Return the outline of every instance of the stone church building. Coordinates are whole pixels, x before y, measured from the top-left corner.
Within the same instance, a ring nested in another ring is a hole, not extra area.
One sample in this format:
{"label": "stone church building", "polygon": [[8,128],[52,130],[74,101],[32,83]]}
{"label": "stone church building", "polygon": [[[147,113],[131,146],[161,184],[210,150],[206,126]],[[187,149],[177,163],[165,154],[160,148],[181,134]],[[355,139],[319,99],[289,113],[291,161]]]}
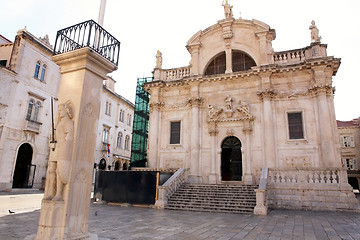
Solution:
{"label": "stone church building", "polygon": [[[342,186],[349,191],[341,159],[334,107],[334,90],[332,82],[340,66],[340,59],[327,54],[327,45],[320,42],[321,38],[314,21],[310,25],[311,39],[310,45],[303,48],[279,52],[273,51],[272,42],[276,37],[275,30],[259,20],[234,19],[228,2],[224,6],[226,17],[215,24],[194,34],[187,42],[186,47],[191,56],[190,66],[162,70],[162,54],[158,51],[153,83],[145,83],[144,89],[151,94],[150,103],[148,162],[150,168],[189,168],[187,181],[191,183],[219,184],[224,183],[259,184],[261,168],[268,168],[272,182],[300,182],[299,171],[307,171],[304,178],[309,183],[336,181],[340,182],[345,179]],[[345,178],[340,175],[344,173]]]}

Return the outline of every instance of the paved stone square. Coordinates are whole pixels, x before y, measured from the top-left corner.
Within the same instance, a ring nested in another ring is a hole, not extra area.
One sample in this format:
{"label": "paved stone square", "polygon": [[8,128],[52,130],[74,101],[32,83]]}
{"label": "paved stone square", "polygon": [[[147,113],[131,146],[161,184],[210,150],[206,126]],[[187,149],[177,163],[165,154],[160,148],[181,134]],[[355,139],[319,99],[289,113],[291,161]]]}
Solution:
{"label": "paved stone square", "polygon": [[[154,239],[184,239],[189,240],[204,239],[211,240],[242,239],[273,240],[280,239],[285,240],[296,239],[313,240],[317,239],[321,240],[326,239],[334,240],[347,239],[360,239],[360,214],[352,213],[299,211],[287,210],[271,210],[267,216],[257,216],[250,214],[232,214],[210,213],[193,212],[151,209],[151,208],[111,205],[91,204],[89,224],[89,231],[97,234],[100,240],[111,239],[135,239],[139,240]],[[10,214],[0,216],[0,240],[17,239],[22,239],[28,235],[36,233],[40,210],[34,209],[29,212]],[[25,198],[20,195],[9,195],[12,201],[17,198]],[[1,201],[0,209],[5,206]],[[34,198],[39,198],[35,193]]]}

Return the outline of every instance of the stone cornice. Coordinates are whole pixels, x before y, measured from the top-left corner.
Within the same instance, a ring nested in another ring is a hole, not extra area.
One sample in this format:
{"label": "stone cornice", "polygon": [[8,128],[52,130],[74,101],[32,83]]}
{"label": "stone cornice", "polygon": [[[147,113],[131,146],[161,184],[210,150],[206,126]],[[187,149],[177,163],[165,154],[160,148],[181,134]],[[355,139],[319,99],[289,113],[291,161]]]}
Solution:
{"label": "stone cornice", "polygon": [[154,110],[158,111],[162,109],[165,105],[165,103],[163,102],[157,102],[153,103],[151,103],[149,104],[150,110],[150,112],[154,111]]}

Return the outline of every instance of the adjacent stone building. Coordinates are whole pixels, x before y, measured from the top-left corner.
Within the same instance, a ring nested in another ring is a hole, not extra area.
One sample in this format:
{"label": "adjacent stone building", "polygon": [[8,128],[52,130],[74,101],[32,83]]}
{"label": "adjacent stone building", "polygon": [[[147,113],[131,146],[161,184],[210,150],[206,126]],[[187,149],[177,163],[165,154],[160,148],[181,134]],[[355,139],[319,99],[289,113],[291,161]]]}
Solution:
{"label": "adjacent stone building", "polygon": [[[60,68],[52,61],[53,49],[47,36],[43,38],[37,38],[25,29],[18,31],[14,43],[0,35],[0,173],[0,191],[8,191],[14,188],[41,188],[44,183],[50,150],[49,143],[52,139],[52,121],[51,100],[53,97],[54,124],[56,124],[57,100],[60,77]],[[130,158],[132,129],[132,122],[134,107],[132,103],[115,92],[114,87],[115,82],[110,76],[101,90],[101,111],[97,130],[98,136],[96,149],[92,149],[97,165],[104,159],[101,166],[107,169],[110,164],[112,169],[123,169],[128,167]],[[110,159],[107,153],[107,144],[110,144]],[[104,128],[109,130],[104,136]],[[120,131],[123,135],[121,139],[116,137],[121,136]],[[106,141],[101,141],[105,135]]]}
{"label": "adjacent stone building", "polygon": [[116,93],[114,88],[116,81],[109,76],[103,87],[102,94],[99,124],[98,125],[97,143],[95,155],[95,161],[97,164],[98,169],[109,170],[127,170],[130,164],[132,130],[134,111],[134,104]]}
{"label": "adjacent stone building", "polygon": [[360,123],[360,118],[349,121],[337,121],[337,125],[340,139],[341,154],[343,165],[345,165],[347,169],[349,182],[355,189],[359,189],[360,183]]}
{"label": "adjacent stone building", "polygon": [[[342,167],[339,140],[335,120],[333,79],[340,65],[340,59],[327,54],[327,45],[321,43],[319,33],[314,21],[310,24],[311,40],[310,45],[303,48],[279,52],[273,51],[272,42],[276,36],[275,30],[259,20],[234,19],[231,8],[227,1],[224,5],[225,18],[213,25],[196,33],[188,40],[186,47],[191,57],[189,66],[171,69],[162,69],[163,55],[158,51],[153,83],[145,83],[143,88],[151,94],[150,103],[148,162],[150,168],[189,168],[187,181],[191,183],[222,184],[226,183],[239,184],[259,184],[262,167],[269,169],[268,182],[268,204],[273,207],[315,209],[324,209],[330,205],[322,202],[330,195],[333,202],[352,203],[356,200],[346,179],[346,171]],[[349,208],[349,204],[338,208]]]}
{"label": "adjacent stone building", "polygon": [[49,139],[51,131],[51,98],[56,98],[57,94],[60,76],[59,67],[51,60],[52,54],[52,48],[49,43],[47,37],[42,39],[37,38],[24,29],[18,31],[13,44],[10,41],[0,44],[0,59],[2,63],[0,66],[0,119],[0,190],[8,190],[12,188],[40,188],[42,184],[42,179],[46,174],[47,163],[49,155]]}

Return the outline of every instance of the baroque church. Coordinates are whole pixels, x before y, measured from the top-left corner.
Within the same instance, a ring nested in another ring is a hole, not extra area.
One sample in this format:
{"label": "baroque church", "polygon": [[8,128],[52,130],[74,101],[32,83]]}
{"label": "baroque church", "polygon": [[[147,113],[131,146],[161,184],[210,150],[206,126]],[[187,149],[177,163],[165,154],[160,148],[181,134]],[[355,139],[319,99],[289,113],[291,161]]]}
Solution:
{"label": "baroque church", "polygon": [[[227,1],[223,3],[225,18],[213,25],[196,33],[188,40],[186,47],[192,57],[189,66],[170,69],[162,69],[162,54],[158,50],[156,66],[154,70],[154,81],[145,84],[144,88],[151,96],[150,103],[148,155],[148,168],[174,169],[183,168],[189,170],[186,182],[208,184],[259,184],[262,169],[268,169],[268,189],[274,189],[267,195],[272,199],[269,204],[287,207],[289,203],[301,205],[304,198],[296,198],[297,202],[285,195],[280,196],[276,190],[294,189],[298,191],[320,189],[315,186],[318,182],[323,190],[341,191],[353,204],[356,200],[347,181],[346,170],[341,160],[339,139],[337,130],[334,106],[334,90],[332,82],[340,66],[340,58],[327,55],[327,45],[322,43],[318,29],[313,20],[310,27],[311,43],[303,48],[279,52],[273,51],[272,42],[276,37],[275,30],[259,20],[234,19],[231,6]],[[306,208],[315,207],[310,205],[301,207]]]}

